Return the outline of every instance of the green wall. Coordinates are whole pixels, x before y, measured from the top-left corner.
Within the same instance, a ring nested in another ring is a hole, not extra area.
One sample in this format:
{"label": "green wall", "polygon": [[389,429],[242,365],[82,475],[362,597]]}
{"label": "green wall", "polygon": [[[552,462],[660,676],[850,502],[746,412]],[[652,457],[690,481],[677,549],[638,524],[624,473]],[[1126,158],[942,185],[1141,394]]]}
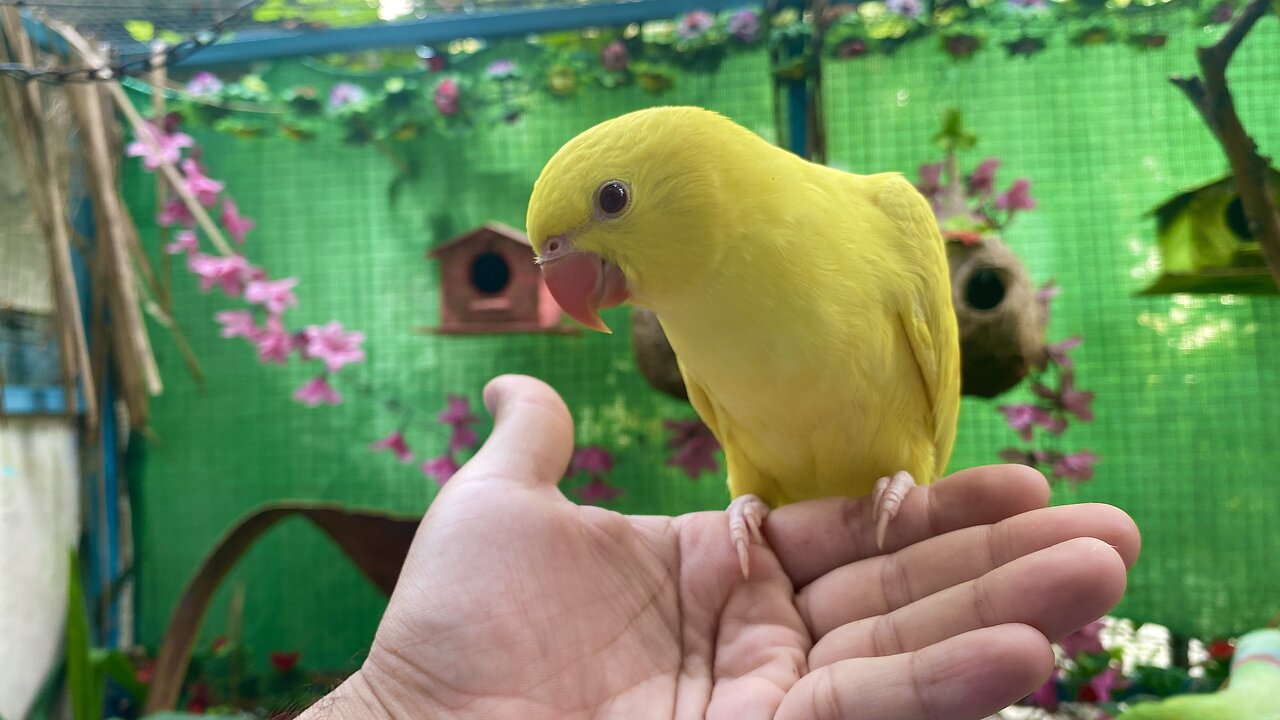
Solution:
{"label": "green wall", "polygon": [[[995,154],[1004,160],[1001,183],[1026,175],[1040,208],[1017,219],[1006,236],[1039,282],[1053,276],[1064,289],[1054,306],[1052,338],[1083,334],[1084,346],[1075,352],[1080,385],[1097,392],[1095,424],[1072,426],[1068,448],[1089,447],[1101,456],[1097,477],[1077,490],[1059,489],[1056,500],[1114,502],[1134,515],[1143,529],[1145,548],[1121,612],[1203,635],[1242,631],[1280,612],[1280,562],[1273,551],[1280,498],[1276,473],[1280,450],[1269,438],[1280,420],[1276,372],[1280,350],[1280,299],[1132,296],[1152,274],[1153,226],[1142,213],[1176,191],[1221,174],[1225,161],[1187,102],[1163,78],[1192,69],[1193,33],[1156,52],[1055,47],[1031,59],[1009,59],[995,49],[955,63],[924,41],[888,57],[827,64],[825,81],[832,162],[855,171],[906,170],[937,159],[929,142],[944,107],[958,104],[982,141],[962,164]],[[541,100],[519,125],[480,130],[462,141],[428,142],[421,148],[422,176],[391,206],[385,193],[395,168],[377,152],[328,142],[243,141],[197,132],[211,176],[225,180],[244,213],[258,220],[245,252],[276,275],[301,277],[294,323],[336,320],[367,333],[368,363],[344,370],[421,411],[427,421],[410,439],[425,456],[439,453],[445,440],[428,429],[447,392],[469,395],[477,408],[481,386],[499,372],[529,373],[547,380],[564,395],[578,422],[580,442],[614,447],[618,466],[611,479],[626,492],[613,506],[625,512],[672,513],[723,506],[727,499],[721,478],[707,474],[695,482],[665,466],[663,419],[693,412],[648,390],[632,369],[625,308],[606,316],[615,335],[446,337],[417,331],[438,321],[435,266],[423,255],[436,241],[490,219],[521,227],[530,186],[547,157],[574,134],[605,118],[649,104],[702,104],[773,137],[766,58],[759,53],[732,59],[714,76],[680,76],[675,90],[657,99],[637,90],[589,91],[564,101]],[[434,483],[367,444],[393,429],[395,420],[368,398],[351,397],[342,407],[307,409],[289,399],[312,368],[260,366],[247,344],[219,339],[213,313],[235,305],[219,295],[199,295],[187,274],[175,276],[176,312],[208,374],[203,389],[192,381],[164,330],[152,328],[168,389],[154,404],[154,434],[132,471],[140,577],[137,630],[143,643],[157,644],[175,598],[207,548],[235,519],[260,503],[285,498],[321,499],[405,513],[422,512],[434,494]],[[299,521],[288,521],[255,548],[232,577],[246,586],[245,633],[255,651],[297,648],[312,665],[351,667],[364,655],[383,601],[321,534]],[[1244,118],[1266,152],[1280,152],[1274,49],[1280,38],[1272,22],[1248,41],[1232,72]],[[987,463],[1014,438],[991,403],[966,399],[953,467]],[[153,247],[154,182],[130,164],[124,183],[146,239]],[[306,82],[324,88],[338,79],[288,62],[265,73],[271,83]],[[208,618],[206,638],[225,632],[225,590]]]}

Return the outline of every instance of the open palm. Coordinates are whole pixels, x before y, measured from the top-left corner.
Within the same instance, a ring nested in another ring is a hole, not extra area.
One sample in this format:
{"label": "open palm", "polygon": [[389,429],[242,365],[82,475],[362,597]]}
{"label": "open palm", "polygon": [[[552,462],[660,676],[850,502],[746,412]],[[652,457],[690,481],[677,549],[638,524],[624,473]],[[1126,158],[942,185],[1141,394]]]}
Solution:
{"label": "open palm", "polygon": [[753,550],[750,581],[743,581],[722,512],[636,517],[571,503],[556,488],[572,448],[572,424],[565,406],[550,388],[530,378],[503,377],[486,388],[486,404],[495,414],[495,430],[482,449],[443,489],[422,523],[365,666],[335,697],[344,694],[360,702],[325,705],[348,716],[495,718],[854,718],[891,720],[980,718],[1028,694],[1047,677],[1053,660],[1049,642],[1099,617],[1118,601],[1138,547],[1137,531],[1124,513],[1104,505],[1044,509],[1048,487],[1034,471],[1014,465],[971,470],[910,494],[882,553],[875,549],[869,502],[830,498],[785,506],[768,515],[764,528],[768,546]]}

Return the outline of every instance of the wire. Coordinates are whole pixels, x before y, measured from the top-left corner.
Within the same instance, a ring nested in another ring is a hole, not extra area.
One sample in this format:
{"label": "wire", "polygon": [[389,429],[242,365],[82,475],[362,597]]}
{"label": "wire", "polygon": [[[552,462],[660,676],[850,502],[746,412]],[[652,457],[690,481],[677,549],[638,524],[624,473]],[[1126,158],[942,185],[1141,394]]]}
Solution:
{"label": "wire", "polygon": [[[182,41],[166,47],[158,54],[124,62],[96,67],[82,66],[41,69],[17,63],[0,63],[0,74],[15,78],[22,83],[34,81],[57,85],[72,83],[104,81],[145,74],[163,66],[169,65],[187,58],[214,43],[249,17],[250,10],[262,0],[244,0],[234,11],[205,30],[193,34]],[[30,3],[19,0],[0,4],[28,7]]]}

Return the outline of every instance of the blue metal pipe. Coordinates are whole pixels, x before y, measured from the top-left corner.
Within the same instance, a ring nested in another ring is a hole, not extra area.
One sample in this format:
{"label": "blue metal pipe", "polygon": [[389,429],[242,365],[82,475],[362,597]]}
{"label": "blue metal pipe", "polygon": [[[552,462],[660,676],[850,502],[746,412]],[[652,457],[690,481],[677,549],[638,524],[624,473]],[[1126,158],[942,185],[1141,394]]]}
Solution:
{"label": "blue metal pipe", "polygon": [[[588,4],[567,8],[547,8],[477,12],[464,15],[455,13],[401,22],[321,31],[295,31],[269,30],[238,33],[231,41],[210,46],[176,62],[173,67],[187,70],[297,56],[436,44],[462,38],[499,38],[574,28],[619,26],[642,21],[671,18],[694,9],[712,11],[755,6],[751,0],[704,0],[694,3],[684,0],[625,0],[621,2]],[[136,44],[120,48],[125,61],[149,54],[148,48]]]}

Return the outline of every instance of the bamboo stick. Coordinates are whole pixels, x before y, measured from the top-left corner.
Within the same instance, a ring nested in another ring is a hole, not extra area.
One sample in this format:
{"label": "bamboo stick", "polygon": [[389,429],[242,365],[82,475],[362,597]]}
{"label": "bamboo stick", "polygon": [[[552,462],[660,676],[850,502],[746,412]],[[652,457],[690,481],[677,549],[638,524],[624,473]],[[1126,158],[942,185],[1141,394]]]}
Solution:
{"label": "bamboo stick", "polygon": [[95,87],[89,85],[75,86],[68,85],[65,89],[72,102],[72,109],[80,128],[91,192],[95,205],[100,208],[103,222],[97,229],[96,241],[107,245],[105,275],[108,286],[108,297],[112,310],[112,325],[120,327],[122,336],[120,374],[127,375],[138,372],[139,378],[124,378],[126,388],[132,391],[125,397],[130,404],[131,418],[140,423],[146,420],[147,394],[157,395],[164,390],[137,296],[134,270],[128,254],[126,237],[130,230],[124,219],[125,210],[114,184],[113,162],[109,152],[109,143]]}
{"label": "bamboo stick", "polygon": [[[67,204],[52,173],[53,155],[42,134],[42,103],[36,86],[28,83],[24,88],[12,77],[4,81],[9,117],[22,158],[28,185],[28,194],[42,226],[49,248],[60,337],[65,398],[69,414],[77,414],[76,380],[78,376],[83,394],[86,427],[95,431],[99,419],[96,387],[92,376],[80,303],[76,291],[65,212]],[[8,57],[12,53],[20,64],[34,65],[34,53],[22,23],[20,11],[16,6],[2,6],[0,15],[8,42],[8,49],[0,48],[0,53]]]}
{"label": "bamboo stick", "polygon": [[[157,90],[151,93],[152,105],[152,116],[159,121],[166,115],[165,94],[162,89],[167,81],[167,66],[158,62],[150,77],[151,85]],[[172,264],[168,253],[163,253],[161,257],[161,265],[163,285],[156,286],[156,294],[164,311],[171,317],[173,313],[171,292],[172,282]],[[163,208],[168,200],[168,184],[157,176],[156,183],[156,208]],[[171,241],[171,233],[168,227],[158,229],[161,248]],[[153,47],[152,60],[162,57],[165,45],[158,40]]]}

